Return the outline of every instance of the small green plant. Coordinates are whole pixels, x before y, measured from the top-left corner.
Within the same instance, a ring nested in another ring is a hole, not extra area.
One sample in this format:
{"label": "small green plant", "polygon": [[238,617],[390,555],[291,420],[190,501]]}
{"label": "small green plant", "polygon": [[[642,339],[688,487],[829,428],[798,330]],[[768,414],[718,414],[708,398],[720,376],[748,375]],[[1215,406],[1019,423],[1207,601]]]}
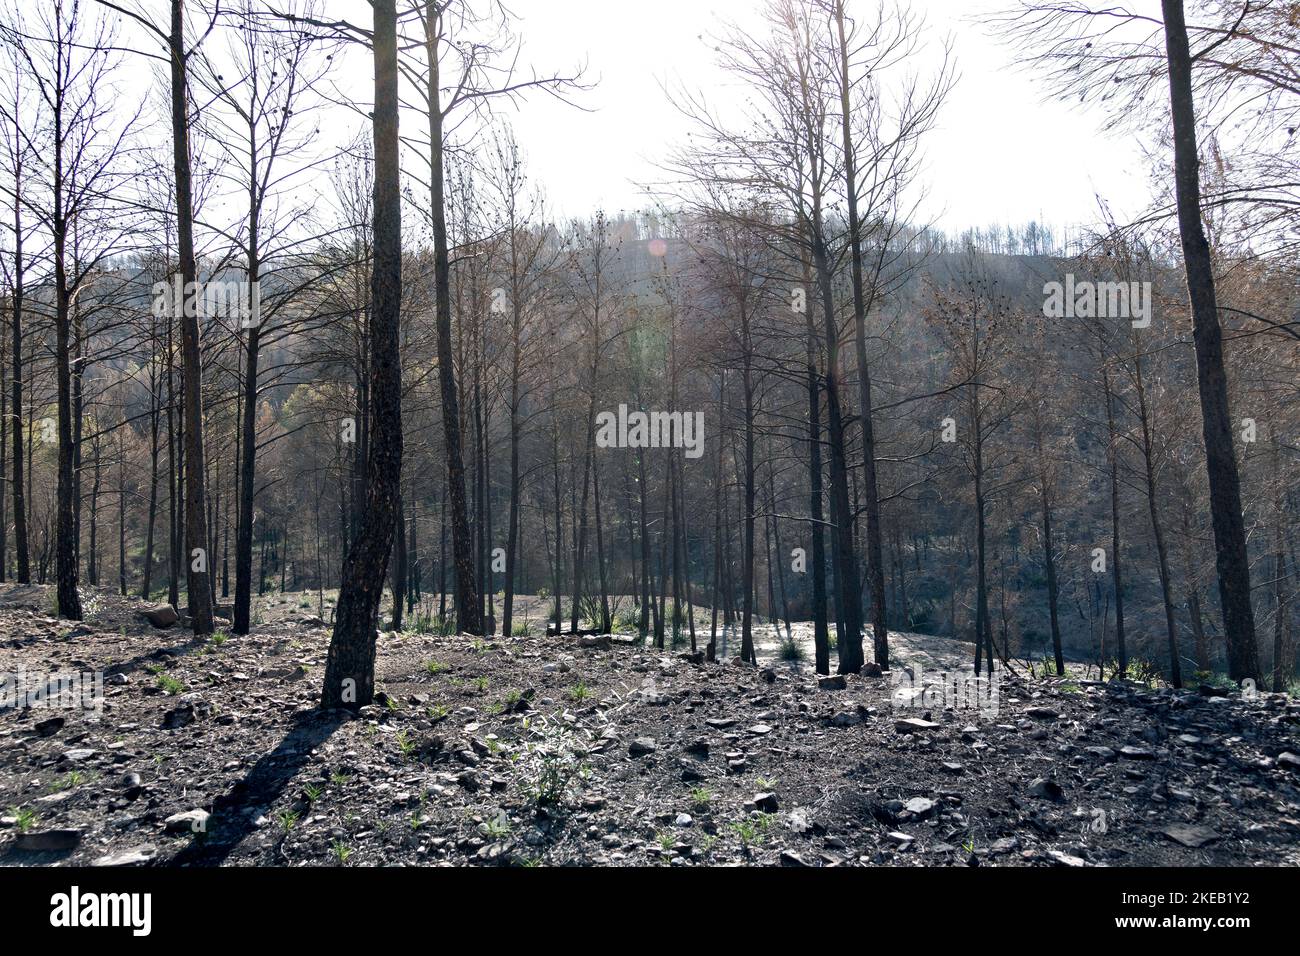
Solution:
{"label": "small green plant", "polygon": [[185,685],[179,680],[167,674],[159,673],[156,678],[156,684],[165,694],[173,696],[185,691]]}
{"label": "small green plant", "polygon": [[671,851],[676,841],[675,835],[670,832],[661,832],[656,835],[656,841],[659,845],[662,851],[666,853]]}
{"label": "small green plant", "polygon": [[526,637],[529,633],[529,624],[525,621],[519,621],[521,622],[516,622],[512,625],[511,636],[516,637]]}
{"label": "small green plant", "polygon": [[346,865],[348,859],[354,852],[341,841],[335,840],[331,848],[333,855],[340,865]]}
{"label": "small green plant", "polygon": [[485,693],[489,684],[489,679],[486,675],[475,678],[474,685],[479,693]]}
{"label": "small green plant", "polygon": [[621,610],[613,616],[612,629],[615,633],[633,633],[637,631],[639,626],[639,610],[633,607]]}
{"label": "small green plant", "polygon": [[307,784],[304,788],[304,795],[309,802],[314,804],[323,794],[323,788],[317,785]]}
{"label": "small green plant", "polygon": [[[1118,661],[1114,660],[1110,662],[1109,669],[1114,676],[1119,676],[1136,682],[1149,684],[1153,687],[1162,682],[1162,675],[1160,669],[1151,662],[1140,658],[1133,658],[1128,661],[1127,670],[1121,673]],[[1235,687],[1232,683],[1228,682],[1227,687]]]}
{"label": "small green plant", "polygon": [[434,659],[430,659],[424,663],[425,670],[432,676],[447,672],[451,670],[451,665]]}
{"label": "small green plant", "polygon": [[712,798],[711,792],[705,787],[695,787],[690,792],[690,797],[693,806],[699,808],[707,808]]}
{"label": "small green plant", "polygon": [[286,836],[290,832],[299,820],[299,815],[296,811],[286,810],[279,813],[277,817],[283,832]]}
{"label": "small green plant", "polygon": [[209,641],[212,645],[219,646],[223,645],[229,638],[228,634],[222,630],[215,631],[210,637]]}
{"label": "small green plant", "polygon": [[778,779],[771,779],[760,776],[755,779],[755,783],[759,790],[764,791],[770,791],[775,790],[778,784]]}
{"label": "small green plant", "polygon": [[426,714],[431,720],[438,721],[445,719],[450,713],[449,709],[446,705],[440,704],[436,704],[426,707]]}
{"label": "small green plant", "polygon": [[772,815],[764,813],[751,818],[733,822],[729,826],[746,848],[762,844],[771,823]]}
{"label": "small green plant", "polygon": [[505,706],[502,702],[496,701],[488,705],[485,710],[489,715],[496,716],[502,714],[505,710]]}
{"label": "small green plant", "polygon": [[511,826],[507,818],[502,814],[486,822],[483,827],[483,831],[485,835],[492,839],[501,839],[509,835],[511,831]]}
{"label": "small green plant", "polygon": [[582,680],[578,680],[573,686],[568,689],[568,695],[570,699],[576,702],[582,702],[589,698],[592,694],[591,689]]}
{"label": "small green plant", "polygon": [[86,781],[86,777],[82,772],[74,770],[69,772],[61,779],[51,784],[47,791],[49,793],[53,793],[71,789]]}
{"label": "small green plant", "polygon": [[794,663],[798,663],[803,662],[806,658],[806,653],[803,647],[792,639],[782,640],[779,650],[779,656],[782,661]]}
{"label": "small green plant", "polygon": [[16,820],[15,825],[20,833],[26,832],[32,828],[40,817],[34,810],[27,808],[10,807],[9,812]]}
{"label": "small green plant", "polygon": [[522,777],[522,791],[538,805],[553,805],[560,801],[577,779],[585,778],[589,770],[581,760],[582,750],[571,729],[559,722],[542,716],[537,722],[526,716],[521,725],[528,738],[521,749],[512,755],[512,762],[518,766]]}
{"label": "small green plant", "polygon": [[395,739],[401,753],[404,757],[408,758],[416,751],[416,744],[409,736],[405,729],[401,729],[396,732]]}
{"label": "small green plant", "polygon": [[341,785],[347,782],[349,776],[345,772],[339,771],[334,771],[330,777],[330,782],[336,785]]}

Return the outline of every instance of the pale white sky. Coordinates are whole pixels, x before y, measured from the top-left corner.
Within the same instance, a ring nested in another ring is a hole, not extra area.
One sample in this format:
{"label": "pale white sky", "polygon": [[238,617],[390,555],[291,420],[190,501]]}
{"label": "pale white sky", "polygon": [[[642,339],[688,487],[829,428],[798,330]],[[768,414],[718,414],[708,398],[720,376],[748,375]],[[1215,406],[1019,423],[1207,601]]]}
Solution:
{"label": "pale white sky", "polygon": [[[600,205],[611,210],[644,206],[637,184],[657,179],[653,161],[685,136],[686,125],[661,92],[661,81],[709,90],[711,99],[726,97],[725,78],[714,68],[712,52],[700,37],[724,21],[754,23],[762,0],[513,0],[511,7],[521,18],[527,60],[559,68],[585,58],[597,86],[582,99],[594,112],[583,113],[540,99],[513,121],[536,181],[544,183],[551,202],[562,213],[580,214]],[[983,28],[986,14],[1009,6],[1011,0],[912,0],[914,9],[926,15],[936,51],[941,37],[951,32],[960,77],[926,148],[928,194],[925,212],[947,230],[1037,219],[1056,225],[1095,221],[1098,193],[1106,197],[1119,216],[1139,210],[1148,196],[1144,162],[1134,141],[1101,135],[1100,121],[1058,102],[1043,102],[1043,91],[1034,78],[1014,68],[1010,51]],[[850,12],[875,5],[875,0],[850,0]]]}
{"label": "pale white sky", "polygon": [[[713,52],[703,38],[728,21],[757,26],[762,0],[507,0],[524,42],[521,66],[535,65],[540,72],[567,71],[584,60],[594,88],[580,96],[589,113],[536,94],[511,121],[526,155],[531,181],[543,186],[553,215],[584,216],[595,210],[641,209],[648,205],[642,185],[663,179],[654,162],[684,140],[688,125],[666,99],[661,84],[706,90],[712,103],[736,102],[737,88],[715,67]],[[951,34],[959,79],[925,147],[927,199],[921,212],[951,234],[972,226],[1025,223],[1033,218],[1058,228],[1097,221],[1097,194],[1104,196],[1121,222],[1135,217],[1148,198],[1147,165],[1136,141],[1100,133],[1100,117],[1046,98],[1037,78],[1014,67],[1010,50],[987,32],[986,21],[1015,0],[910,0],[928,22],[931,52],[937,54],[942,36]],[[354,46],[334,61],[336,90],[365,108],[373,94],[373,68],[364,50]],[[370,14],[366,0],[325,0],[325,13],[369,26]],[[340,110],[323,127],[323,137],[341,141],[362,123],[355,112]],[[126,88],[139,89],[153,80],[152,71],[132,62]],[[864,15],[878,0],[850,0],[849,12]],[[328,193],[323,176],[308,187]]]}

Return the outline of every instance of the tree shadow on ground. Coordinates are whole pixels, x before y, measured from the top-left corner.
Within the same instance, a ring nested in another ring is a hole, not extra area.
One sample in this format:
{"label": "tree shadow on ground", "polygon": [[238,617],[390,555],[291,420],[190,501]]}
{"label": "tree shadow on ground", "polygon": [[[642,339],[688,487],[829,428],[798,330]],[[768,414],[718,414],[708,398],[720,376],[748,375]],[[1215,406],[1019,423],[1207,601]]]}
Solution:
{"label": "tree shadow on ground", "polygon": [[194,834],[192,842],[168,861],[170,866],[220,866],[234,853],[242,842],[258,828],[255,824],[258,815],[277,800],[310,757],[311,751],[327,740],[350,716],[340,710],[312,710],[296,713],[290,730],[271,753],[262,756],[245,777],[233,784],[227,792],[214,799],[207,831]]}

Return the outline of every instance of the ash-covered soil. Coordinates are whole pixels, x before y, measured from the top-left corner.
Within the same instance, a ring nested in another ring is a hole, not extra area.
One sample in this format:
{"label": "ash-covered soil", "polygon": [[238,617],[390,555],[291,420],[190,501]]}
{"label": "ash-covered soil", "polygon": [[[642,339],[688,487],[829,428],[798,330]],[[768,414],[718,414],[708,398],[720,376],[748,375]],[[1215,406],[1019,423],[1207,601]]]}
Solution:
{"label": "ash-covered soil", "polygon": [[[1300,862],[1300,704],[1283,696],[1219,696],[1073,678],[1036,680],[1001,671],[996,713],[939,707],[931,697],[896,693],[888,677],[847,677],[842,689],[821,688],[808,663],[712,664],[617,638],[380,635],[378,668],[381,702],[352,715],[315,708],[330,632],[317,616],[314,593],[266,597],[253,635],[200,641],[178,626],[159,631],[136,615],[137,603],[96,591],[83,625],[52,619],[48,588],[0,586],[0,672],[104,671],[103,713],[42,708],[0,710],[0,862],[9,865],[869,865],[1295,865]],[[958,668],[966,645],[913,635],[893,635],[896,662]]]}

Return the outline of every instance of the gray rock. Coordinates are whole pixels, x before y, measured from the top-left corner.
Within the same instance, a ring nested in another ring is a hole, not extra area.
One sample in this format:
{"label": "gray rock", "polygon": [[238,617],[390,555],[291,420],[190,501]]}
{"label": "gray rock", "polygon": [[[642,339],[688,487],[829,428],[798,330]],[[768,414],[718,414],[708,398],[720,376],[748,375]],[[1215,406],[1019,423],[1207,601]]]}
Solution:
{"label": "gray rock", "polygon": [[919,718],[906,718],[895,722],[895,728],[898,733],[923,733],[932,731],[937,729],[941,726],[937,723]]}
{"label": "gray rock", "polygon": [[1157,832],[1186,847],[1193,848],[1199,848],[1222,838],[1221,834],[1208,827],[1185,824],[1171,824],[1158,828]]}
{"label": "gray rock", "polygon": [[787,827],[793,832],[799,834],[805,833],[812,829],[812,824],[807,810],[801,808],[797,808],[789,813],[787,820]]}
{"label": "gray rock", "polygon": [[167,603],[161,603],[140,608],[137,612],[156,628],[164,629],[175,625],[179,620],[179,615],[175,608]]}
{"label": "gray rock", "polygon": [[1075,868],[1087,866],[1086,861],[1079,857],[1070,855],[1058,850],[1048,850],[1048,857],[1056,864],[1060,866]]}
{"label": "gray rock", "polygon": [[645,737],[635,738],[629,745],[628,750],[629,754],[634,757],[646,755],[657,751],[657,743],[653,738]]}
{"label": "gray rock", "polygon": [[175,834],[205,832],[210,815],[207,811],[200,809],[195,809],[170,815],[164,822],[165,832]]}
{"label": "gray rock", "polygon": [[844,675],[833,675],[831,676],[822,676],[818,678],[818,687],[822,690],[843,690],[847,688],[847,682]]}
{"label": "gray rock", "polygon": [[157,855],[157,848],[148,845],[108,854],[95,859],[91,865],[99,867],[113,867],[136,866],[150,862]]}
{"label": "gray rock", "polygon": [[770,813],[776,812],[779,808],[779,803],[774,793],[768,792],[761,792],[750,799],[749,804],[759,811]]}
{"label": "gray rock", "polygon": [[1122,757],[1133,760],[1155,760],[1155,753],[1150,749],[1143,747],[1129,745],[1121,748],[1118,754]]}
{"label": "gray rock", "polygon": [[936,805],[934,801],[930,799],[921,797],[917,797],[909,800],[904,804],[904,809],[918,818],[927,818],[934,810]]}
{"label": "gray rock", "polygon": [[989,855],[994,856],[1003,855],[1014,852],[1020,845],[1019,839],[1013,836],[1000,838],[994,842],[989,848]]}

